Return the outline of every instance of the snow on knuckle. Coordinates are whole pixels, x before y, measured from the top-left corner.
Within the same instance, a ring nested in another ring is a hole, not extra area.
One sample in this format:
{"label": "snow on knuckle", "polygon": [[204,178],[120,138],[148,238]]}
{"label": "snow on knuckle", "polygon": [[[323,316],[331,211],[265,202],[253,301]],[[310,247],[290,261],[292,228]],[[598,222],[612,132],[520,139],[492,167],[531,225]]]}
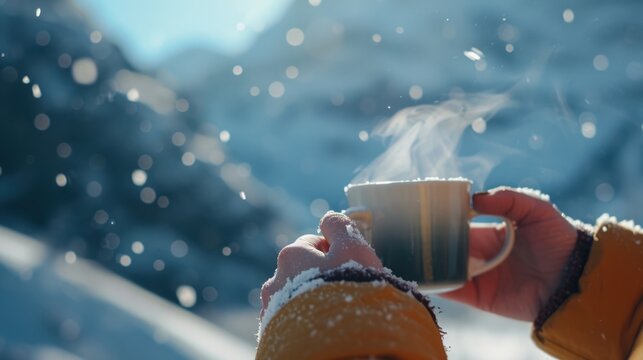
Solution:
{"label": "snow on knuckle", "polygon": [[260,296],[261,299],[263,304],[265,305],[269,302],[270,298],[274,292],[273,289],[274,285],[274,281],[269,281],[274,279],[270,279],[263,284],[261,289]]}
{"label": "snow on knuckle", "polygon": [[350,221],[345,215],[338,213],[329,213],[321,220],[320,228],[327,229],[334,229],[345,224]]}

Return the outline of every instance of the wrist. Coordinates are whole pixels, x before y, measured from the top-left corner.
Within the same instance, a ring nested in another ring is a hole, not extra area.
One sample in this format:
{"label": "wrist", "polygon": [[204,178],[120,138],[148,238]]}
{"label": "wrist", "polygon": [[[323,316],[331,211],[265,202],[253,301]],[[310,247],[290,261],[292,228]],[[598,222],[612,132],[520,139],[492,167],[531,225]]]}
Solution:
{"label": "wrist", "polygon": [[424,306],[408,293],[401,291],[386,281],[374,281],[358,282],[352,280],[370,280],[369,270],[353,270],[330,274],[328,278],[335,280],[304,292],[288,301],[265,326],[257,347],[257,359],[352,359],[367,356],[381,358],[420,359],[446,359],[445,350],[441,340],[442,335]]}
{"label": "wrist", "polygon": [[590,253],[593,242],[593,237],[588,230],[583,228],[577,230],[577,235],[575,244],[564,268],[557,288],[540,309],[534,321],[535,330],[539,330],[549,317],[572,295],[579,292],[579,281]]}
{"label": "wrist", "polygon": [[353,261],[350,261],[336,268],[322,272],[317,267],[302,272],[293,278],[287,280],[285,285],[271,297],[267,307],[261,316],[258,336],[261,337],[263,331],[276,313],[289,302],[298,296],[327,284],[336,283],[370,283],[379,287],[390,285],[396,289],[419,302],[429,314],[441,334],[444,334],[439,327],[433,310],[428,297],[418,292],[416,283],[406,281],[392,274],[388,269],[382,270],[363,266]]}
{"label": "wrist", "polygon": [[442,332],[438,325],[434,312],[434,308],[430,303],[429,298],[418,291],[416,283],[404,280],[392,274],[389,269],[380,270],[358,266],[341,266],[341,267],[330,270],[323,273],[315,278],[320,279],[327,283],[348,281],[349,282],[364,283],[368,282],[373,283],[388,284],[412,297],[424,306],[440,331]]}

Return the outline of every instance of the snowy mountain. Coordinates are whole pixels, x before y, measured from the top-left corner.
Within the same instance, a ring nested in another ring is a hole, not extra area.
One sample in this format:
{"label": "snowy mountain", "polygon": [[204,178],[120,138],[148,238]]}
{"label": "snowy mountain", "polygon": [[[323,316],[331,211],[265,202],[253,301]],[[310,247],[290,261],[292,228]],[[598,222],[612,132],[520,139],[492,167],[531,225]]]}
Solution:
{"label": "snowy mountain", "polygon": [[94,29],[68,0],[47,1],[0,1],[0,224],[34,236],[74,256],[89,258],[167,298],[177,301],[177,289],[186,284],[200,294],[195,306],[218,304],[256,304],[258,286],[272,274],[277,247],[275,237],[292,237],[299,226],[281,216],[276,200],[266,201],[271,193],[259,190],[261,185],[222,149],[216,125],[202,123],[195,115],[188,98],[147,75],[133,69],[116,46]]}
{"label": "snowy mountain", "polygon": [[175,89],[182,90],[190,88],[196,83],[200,82],[204,73],[218,70],[229,63],[230,59],[212,50],[198,47],[191,47],[169,57],[161,62],[161,64],[155,68],[156,76],[159,80]]}
{"label": "snowy mountain", "polygon": [[[458,152],[463,156],[476,154],[488,159],[502,158],[483,185],[479,180],[476,188],[488,188],[503,184],[541,188],[569,215],[591,223],[602,211],[643,222],[643,213],[638,205],[643,201],[643,134],[640,99],[643,75],[643,27],[632,14],[643,10],[639,3],[624,1],[608,8],[599,2],[572,1],[564,6],[526,1],[509,4],[499,1],[472,3],[461,0],[448,2],[340,1],[327,0],[320,2],[296,1],[277,25],[267,30],[250,50],[209,75],[189,93],[204,115],[232,135],[226,146],[230,153],[250,165],[252,173],[270,186],[283,189],[315,210],[323,199],[336,209],[346,206],[342,190],[359,166],[366,165],[385,148],[380,141],[363,133],[404,107],[454,98],[467,98],[467,94],[484,92],[508,94],[512,102],[476,131],[469,127],[463,135]],[[466,169],[462,175],[473,177]]]}

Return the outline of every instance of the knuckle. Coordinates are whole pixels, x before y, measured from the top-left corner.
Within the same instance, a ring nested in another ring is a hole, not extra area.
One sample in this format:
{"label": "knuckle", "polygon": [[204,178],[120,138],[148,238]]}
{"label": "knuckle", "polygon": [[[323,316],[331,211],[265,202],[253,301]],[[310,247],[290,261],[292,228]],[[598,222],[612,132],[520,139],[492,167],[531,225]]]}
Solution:
{"label": "knuckle", "polygon": [[512,188],[505,186],[499,186],[488,190],[489,193],[494,195],[501,194],[515,193],[515,192]]}
{"label": "knuckle", "polygon": [[285,264],[295,257],[303,251],[305,251],[305,250],[301,248],[294,245],[288,245],[280,250],[277,259],[278,266]]}
{"label": "knuckle", "polygon": [[268,288],[264,283],[264,287],[263,285],[260,292],[260,297],[262,301],[263,302],[265,303],[268,299],[269,294],[268,292]]}
{"label": "knuckle", "polygon": [[263,303],[266,304],[268,303],[273,293],[272,289],[275,281],[275,277],[269,279],[262,285],[260,293],[260,296]]}
{"label": "knuckle", "polygon": [[266,303],[268,302],[271,295],[270,286],[271,285],[264,284],[262,287],[260,295],[262,302]]}
{"label": "knuckle", "polygon": [[340,213],[327,213],[322,219],[320,223],[320,228],[332,228],[340,225],[344,225],[349,222],[350,222],[350,220],[347,216]]}

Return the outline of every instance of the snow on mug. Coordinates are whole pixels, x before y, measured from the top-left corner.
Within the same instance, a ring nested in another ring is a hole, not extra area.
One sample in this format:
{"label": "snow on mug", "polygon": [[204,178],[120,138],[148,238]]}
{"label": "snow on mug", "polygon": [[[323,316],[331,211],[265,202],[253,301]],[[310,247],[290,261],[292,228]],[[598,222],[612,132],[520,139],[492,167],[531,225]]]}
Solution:
{"label": "snow on mug", "polygon": [[487,261],[469,257],[469,233],[471,218],[482,215],[474,211],[471,206],[470,194],[471,182],[465,179],[427,179],[425,180],[369,183],[350,185],[345,189],[350,208],[344,211],[356,224],[385,266],[393,270],[394,274],[408,280],[416,281],[423,291],[448,291],[462,286],[470,279],[491,269],[499,264],[509,255],[514,243],[514,230],[510,220],[500,217],[506,226],[506,237],[502,248],[494,258]]}

